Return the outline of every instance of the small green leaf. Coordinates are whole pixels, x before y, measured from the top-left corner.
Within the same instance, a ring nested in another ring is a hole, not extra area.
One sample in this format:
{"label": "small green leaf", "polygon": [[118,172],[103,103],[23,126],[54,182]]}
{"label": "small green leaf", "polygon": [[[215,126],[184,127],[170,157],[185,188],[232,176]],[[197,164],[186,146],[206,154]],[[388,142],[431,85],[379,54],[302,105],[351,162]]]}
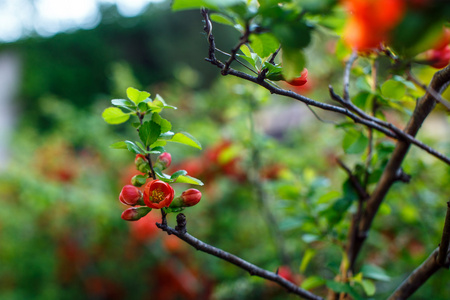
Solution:
{"label": "small green leaf", "polygon": [[246,44],[245,44],[241,46],[240,49],[245,56],[250,57],[251,57],[251,52],[249,48]]}
{"label": "small green leaf", "polygon": [[141,112],[145,113],[148,109],[147,103],[142,101],[142,103],[141,101],[138,105],[138,107],[140,111]]}
{"label": "small green leaf", "polygon": [[376,291],[376,287],[373,281],[369,280],[362,280],[359,284],[362,286],[365,292],[369,297],[374,295]]}
{"label": "small green leaf", "polygon": [[128,98],[136,104],[136,105],[148,98],[150,95],[150,93],[144,91],[140,91],[136,89],[129,87],[127,90],[127,94]]}
{"label": "small green leaf", "polygon": [[322,278],[319,276],[312,276],[307,278],[302,282],[301,287],[302,288],[308,290],[310,290],[323,285],[325,284],[326,280]]}
{"label": "small green leaf", "polygon": [[216,10],[218,9],[218,6],[213,4],[206,0],[174,0],[172,6],[172,10],[174,11],[192,9],[196,8],[197,9],[204,7],[209,9]]}
{"label": "small green leaf", "polygon": [[391,280],[390,276],[386,274],[385,270],[377,266],[373,265],[363,265],[361,269],[361,271],[363,274],[364,278],[374,279],[375,280],[388,282]]}
{"label": "small green leaf", "polygon": [[172,183],[173,181],[168,174],[163,173],[159,168],[154,168],[155,173],[158,179],[159,179],[165,182]]}
{"label": "small green leaf", "polygon": [[231,20],[227,17],[223,15],[215,13],[211,13],[210,15],[210,19],[215,22],[221,24],[227,25],[234,26],[234,24],[232,20]]}
{"label": "small green leaf", "polygon": [[110,145],[109,148],[116,149],[127,149],[127,143],[126,145],[125,141],[119,141],[121,142],[117,142]]}
{"label": "small green leaf", "polygon": [[177,183],[185,183],[202,186],[204,185],[203,182],[196,178],[186,175],[179,175],[175,181]]}
{"label": "small green leaf", "polygon": [[362,133],[358,131],[354,130],[350,130],[346,132],[346,133],[343,140],[343,148],[345,153],[350,154],[357,154],[361,153],[367,148],[369,141],[367,137]]}
{"label": "small green leaf", "polygon": [[406,87],[404,83],[391,79],[384,82],[381,87],[381,91],[384,97],[392,99],[399,100],[405,95],[406,91]]}
{"label": "small green leaf", "polygon": [[124,113],[121,109],[114,107],[111,107],[107,108],[103,111],[102,116],[105,121],[110,124],[120,124],[125,122],[130,118],[130,114],[126,113]]}
{"label": "small green leaf", "polygon": [[182,176],[187,175],[187,171],[183,170],[179,170],[175,172],[171,175],[171,179],[176,180],[178,177],[184,175]]}
{"label": "small green leaf", "polygon": [[261,58],[265,58],[268,57],[279,48],[279,43],[275,36],[269,33],[265,33],[261,34],[254,34],[250,35],[250,42],[251,46],[255,53],[257,53]]}
{"label": "small green leaf", "polygon": [[131,141],[127,141],[129,140],[125,141],[126,145],[127,145],[127,149],[131,152],[135,153],[136,154],[145,154],[145,153],[141,151],[141,150],[136,144]]}
{"label": "small green leaf", "polygon": [[172,142],[174,142],[184,144],[201,150],[202,148],[199,142],[192,136],[189,133],[185,132],[178,132],[180,133],[176,133],[170,140],[167,141]]}
{"label": "small green leaf", "polygon": [[131,109],[136,107],[135,103],[127,99],[114,99],[110,101],[112,102],[111,103],[116,106],[125,107],[129,107],[127,108]]}
{"label": "small green leaf", "polygon": [[300,269],[300,273],[304,273],[309,263],[314,256],[315,256],[316,252],[314,249],[307,249],[304,254],[301,262]]}
{"label": "small green leaf", "polygon": [[152,121],[145,121],[139,129],[139,136],[141,140],[144,144],[145,146],[149,146],[156,142],[161,133],[161,129],[160,125]]}
{"label": "small green leaf", "polygon": [[164,133],[170,131],[172,127],[171,123],[167,120],[162,118],[158,113],[153,113],[152,117],[152,121],[160,125],[161,129],[161,133]]}
{"label": "small green leaf", "polygon": [[282,56],[283,63],[283,67],[282,71],[285,78],[288,81],[299,76],[303,70],[305,66],[305,60],[304,53],[297,49],[283,49]]}
{"label": "small green leaf", "polygon": [[152,147],[150,151],[147,153],[154,154],[160,154],[166,151],[164,149],[162,146],[154,146],[156,147]]}

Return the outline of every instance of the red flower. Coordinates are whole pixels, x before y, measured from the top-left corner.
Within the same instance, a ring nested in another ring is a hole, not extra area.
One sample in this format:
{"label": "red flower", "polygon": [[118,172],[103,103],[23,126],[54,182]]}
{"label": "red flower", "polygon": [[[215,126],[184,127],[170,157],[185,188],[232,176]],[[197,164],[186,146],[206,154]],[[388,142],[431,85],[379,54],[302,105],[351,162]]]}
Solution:
{"label": "red flower", "polygon": [[379,47],[380,43],[384,42],[389,38],[390,32],[403,18],[406,8],[405,0],[343,0],[342,2],[349,13],[350,17],[345,27],[343,37],[346,43],[357,50],[364,51]]}
{"label": "red flower", "polygon": [[293,86],[301,86],[307,83],[307,79],[308,71],[305,67],[301,73],[301,76],[295,78],[291,80],[285,82]]}
{"label": "red flower", "polygon": [[433,49],[426,51],[426,57],[427,55],[429,62],[430,60],[430,66],[435,67],[433,68],[441,69],[448,65],[450,61],[450,46],[448,45],[441,49]]}
{"label": "red flower", "polygon": [[128,205],[135,205],[138,203],[142,196],[142,192],[136,187],[132,185],[128,185],[124,186],[119,196],[119,199],[123,204]]}
{"label": "red flower", "polygon": [[174,198],[174,191],[172,187],[167,183],[160,180],[153,180],[146,185],[144,191],[144,202],[147,206],[151,208],[158,209],[165,207],[169,207]]}

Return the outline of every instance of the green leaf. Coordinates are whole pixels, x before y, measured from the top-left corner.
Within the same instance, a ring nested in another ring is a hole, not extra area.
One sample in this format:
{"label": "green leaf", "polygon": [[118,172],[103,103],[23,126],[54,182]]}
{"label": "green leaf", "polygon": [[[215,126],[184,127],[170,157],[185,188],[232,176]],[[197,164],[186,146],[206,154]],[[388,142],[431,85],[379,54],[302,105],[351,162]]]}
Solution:
{"label": "green leaf", "polygon": [[166,151],[164,149],[162,146],[155,146],[153,147],[152,147],[150,151],[147,153],[154,154],[160,154]]}
{"label": "green leaf", "polygon": [[183,170],[179,170],[175,172],[171,175],[171,179],[176,180],[178,177],[184,175],[182,176],[187,175],[187,171]]}
{"label": "green leaf", "polygon": [[185,132],[178,132],[180,133],[176,133],[170,140],[167,141],[172,142],[174,142],[184,144],[201,150],[202,148],[199,142],[192,136],[189,133]]}
{"label": "green leaf", "polygon": [[202,186],[204,185],[203,182],[196,178],[186,175],[179,175],[175,181],[177,183],[185,183]]}
{"label": "green leaf", "polygon": [[350,154],[357,154],[361,153],[367,148],[369,141],[367,137],[362,133],[358,131],[354,130],[350,130],[346,132],[346,133],[343,140],[343,148],[345,153]]}
{"label": "green leaf", "polygon": [[406,87],[404,83],[396,80],[391,79],[384,82],[381,87],[381,92],[383,96],[387,98],[399,100],[405,95],[406,91]]}
{"label": "green leaf", "polygon": [[234,24],[232,20],[231,20],[227,17],[221,14],[213,13],[210,14],[210,19],[215,22],[221,24],[227,25],[234,26]]}
{"label": "green leaf", "polygon": [[110,145],[109,148],[116,149],[128,149],[126,144],[125,141],[119,141],[121,142],[117,142]]}
{"label": "green leaf", "polygon": [[129,140],[125,141],[128,150],[136,154],[145,154],[145,152],[141,151],[141,150],[136,144],[131,141],[127,141]]}
{"label": "green leaf", "polygon": [[143,101],[138,104],[138,109],[139,107],[140,112],[144,113],[148,110],[148,106],[146,102]]}
{"label": "green leaf", "polygon": [[254,34],[250,35],[250,43],[253,50],[256,53],[262,58],[264,58],[268,57],[279,48],[279,43],[275,36],[269,33],[264,33],[262,34]]}
{"label": "green leaf", "polygon": [[365,292],[367,296],[372,296],[374,295],[376,291],[376,287],[373,281],[369,280],[362,280],[359,284],[363,287],[364,291]]}
{"label": "green leaf", "polygon": [[139,129],[139,137],[146,147],[151,145],[155,142],[156,142],[161,133],[161,126],[158,124],[152,121],[145,121]]}
{"label": "green leaf", "polygon": [[163,173],[159,168],[154,168],[155,173],[158,178],[159,179],[165,182],[172,183],[173,181],[168,174]]}
{"label": "green leaf", "polygon": [[172,10],[174,11],[192,9],[197,8],[201,8],[203,7],[208,8],[213,10],[217,10],[218,6],[213,4],[206,0],[174,0],[172,6]]}
{"label": "green leaf", "polygon": [[390,276],[386,274],[385,270],[377,266],[373,265],[363,265],[361,269],[361,271],[363,274],[364,278],[374,279],[375,280],[388,282],[392,280],[391,279]]}
{"label": "green leaf", "polygon": [[297,49],[284,49],[283,47],[282,55],[283,67],[282,71],[285,78],[288,81],[299,76],[303,70],[305,66],[305,60],[304,53]]}
{"label": "green leaf", "polygon": [[246,44],[243,44],[240,48],[240,49],[245,56],[250,57],[251,57],[251,52],[249,48]]}
{"label": "green leaf", "polygon": [[307,278],[302,282],[301,287],[302,288],[308,290],[310,290],[323,285],[324,283],[325,285],[326,280],[319,276],[312,276]]}
{"label": "green leaf", "polygon": [[136,104],[136,105],[145,100],[150,96],[150,93],[144,91],[140,91],[131,87],[130,86],[127,90],[127,94],[128,98]]}
{"label": "green leaf", "polygon": [[301,262],[300,269],[300,273],[304,273],[309,263],[314,256],[315,256],[316,252],[314,249],[307,249],[304,254]]}
{"label": "green leaf", "polygon": [[102,116],[105,121],[110,124],[120,124],[125,122],[130,118],[130,114],[126,113],[124,113],[121,109],[114,107],[111,107],[107,108],[103,111]]}
{"label": "green leaf", "polygon": [[170,131],[172,127],[171,123],[167,120],[162,118],[158,113],[153,113],[152,117],[152,121],[160,125],[161,129],[161,133],[164,133]]}
{"label": "green leaf", "polygon": [[176,11],[178,10],[182,10],[205,7],[213,10],[217,10],[221,7],[228,7],[236,5],[241,3],[245,3],[247,1],[243,0],[229,0],[225,1],[221,0],[174,0],[172,6],[172,10]]}
{"label": "green leaf", "polygon": [[124,107],[128,109],[131,109],[136,108],[136,105],[131,101],[127,99],[114,99],[110,101],[112,102],[111,103],[116,106]]}
{"label": "green leaf", "polygon": [[341,293],[345,293],[349,294],[356,300],[361,300],[363,299],[348,283],[344,283],[338,282],[331,280],[327,280],[326,282],[326,286],[336,292]]}

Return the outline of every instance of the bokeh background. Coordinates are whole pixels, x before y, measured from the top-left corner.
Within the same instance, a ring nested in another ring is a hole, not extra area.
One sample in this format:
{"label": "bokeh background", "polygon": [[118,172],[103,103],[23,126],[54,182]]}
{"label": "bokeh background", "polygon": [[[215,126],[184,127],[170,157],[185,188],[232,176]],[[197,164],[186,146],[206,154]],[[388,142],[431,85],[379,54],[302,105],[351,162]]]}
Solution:
{"label": "bokeh background", "polygon": [[[203,25],[199,11],[171,12],[168,1],[51,1],[11,0],[0,2],[0,237],[0,299],[291,299],[282,289],[245,273],[232,265],[202,253],[159,231],[153,224],[161,218],[156,210],[140,221],[130,223],[119,219],[124,207],[118,200],[119,191],[136,174],[133,155],[126,151],[109,149],[109,145],[124,138],[135,139],[136,132],[124,125],[111,126],[102,121],[101,114],[113,98],[126,98],[125,89],[130,86],[163,96],[167,103],[179,109],[163,113],[177,131],[184,130],[194,135],[203,145],[202,151],[182,146],[168,146],[174,169],[183,169],[206,182],[201,189],[204,196],[200,204],[187,210],[188,231],[206,242],[238,255],[261,267],[281,273],[299,285],[307,279],[332,279],[338,270],[342,255],[342,245],[349,225],[348,218],[339,219],[335,200],[347,192],[346,175],[335,162],[340,156],[353,168],[361,153],[345,154],[341,148],[347,128],[333,124],[342,121],[339,116],[318,111],[319,118],[302,104],[270,95],[265,91],[236,79],[220,76],[218,70],[206,63],[207,43],[202,31]],[[382,207],[362,256],[371,264],[379,267],[376,299],[382,299],[438,246],[450,188],[450,170],[435,159],[413,148],[403,167],[413,177],[411,184],[396,184]],[[335,38],[324,33],[316,35],[308,51],[309,82],[298,92],[328,102],[327,83],[341,84],[342,64],[334,52]],[[419,138],[448,154],[450,148],[448,115],[439,108],[425,124]],[[412,299],[448,299],[450,274],[441,269]],[[229,51],[239,35],[231,29],[216,25],[217,47]],[[401,127],[415,103],[410,101],[391,104],[391,120]],[[380,166],[392,149],[393,141],[386,139],[378,144]],[[432,68],[423,67],[419,72],[423,81],[431,78]],[[313,290],[321,294],[325,287],[320,285]],[[181,192],[186,187],[175,184],[175,190]],[[168,219],[173,226],[175,215]]]}

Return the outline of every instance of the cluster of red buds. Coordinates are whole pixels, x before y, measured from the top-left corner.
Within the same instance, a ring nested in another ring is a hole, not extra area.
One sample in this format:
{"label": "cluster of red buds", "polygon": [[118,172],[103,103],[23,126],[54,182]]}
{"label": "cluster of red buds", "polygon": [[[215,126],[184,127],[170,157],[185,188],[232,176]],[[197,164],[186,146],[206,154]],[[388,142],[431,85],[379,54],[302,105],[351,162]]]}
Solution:
{"label": "cluster of red buds", "polygon": [[[131,181],[132,185],[126,185],[123,187],[119,197],[120,202],[131,207],[125,210],[122,214],[122,219],[129,221],[136,221],[148,214],[153,209],[162,209],[166,208],[179,209],[196,205],[201,199],[202,195],[200,191],[192,188],[185,191],[179,196],[175,198],[175,192],[170,184],[158,179],[153,179],[147,182],[147,177],[151,177],[151,168],[149,160],[143,154],[137,154],[135,160],[136,169],[149,175],[137,175],[133,177]],[[157,159],[153,167],[163,170],[170,166],[171,162],[171,155],[167,152],[163,152]]]}

